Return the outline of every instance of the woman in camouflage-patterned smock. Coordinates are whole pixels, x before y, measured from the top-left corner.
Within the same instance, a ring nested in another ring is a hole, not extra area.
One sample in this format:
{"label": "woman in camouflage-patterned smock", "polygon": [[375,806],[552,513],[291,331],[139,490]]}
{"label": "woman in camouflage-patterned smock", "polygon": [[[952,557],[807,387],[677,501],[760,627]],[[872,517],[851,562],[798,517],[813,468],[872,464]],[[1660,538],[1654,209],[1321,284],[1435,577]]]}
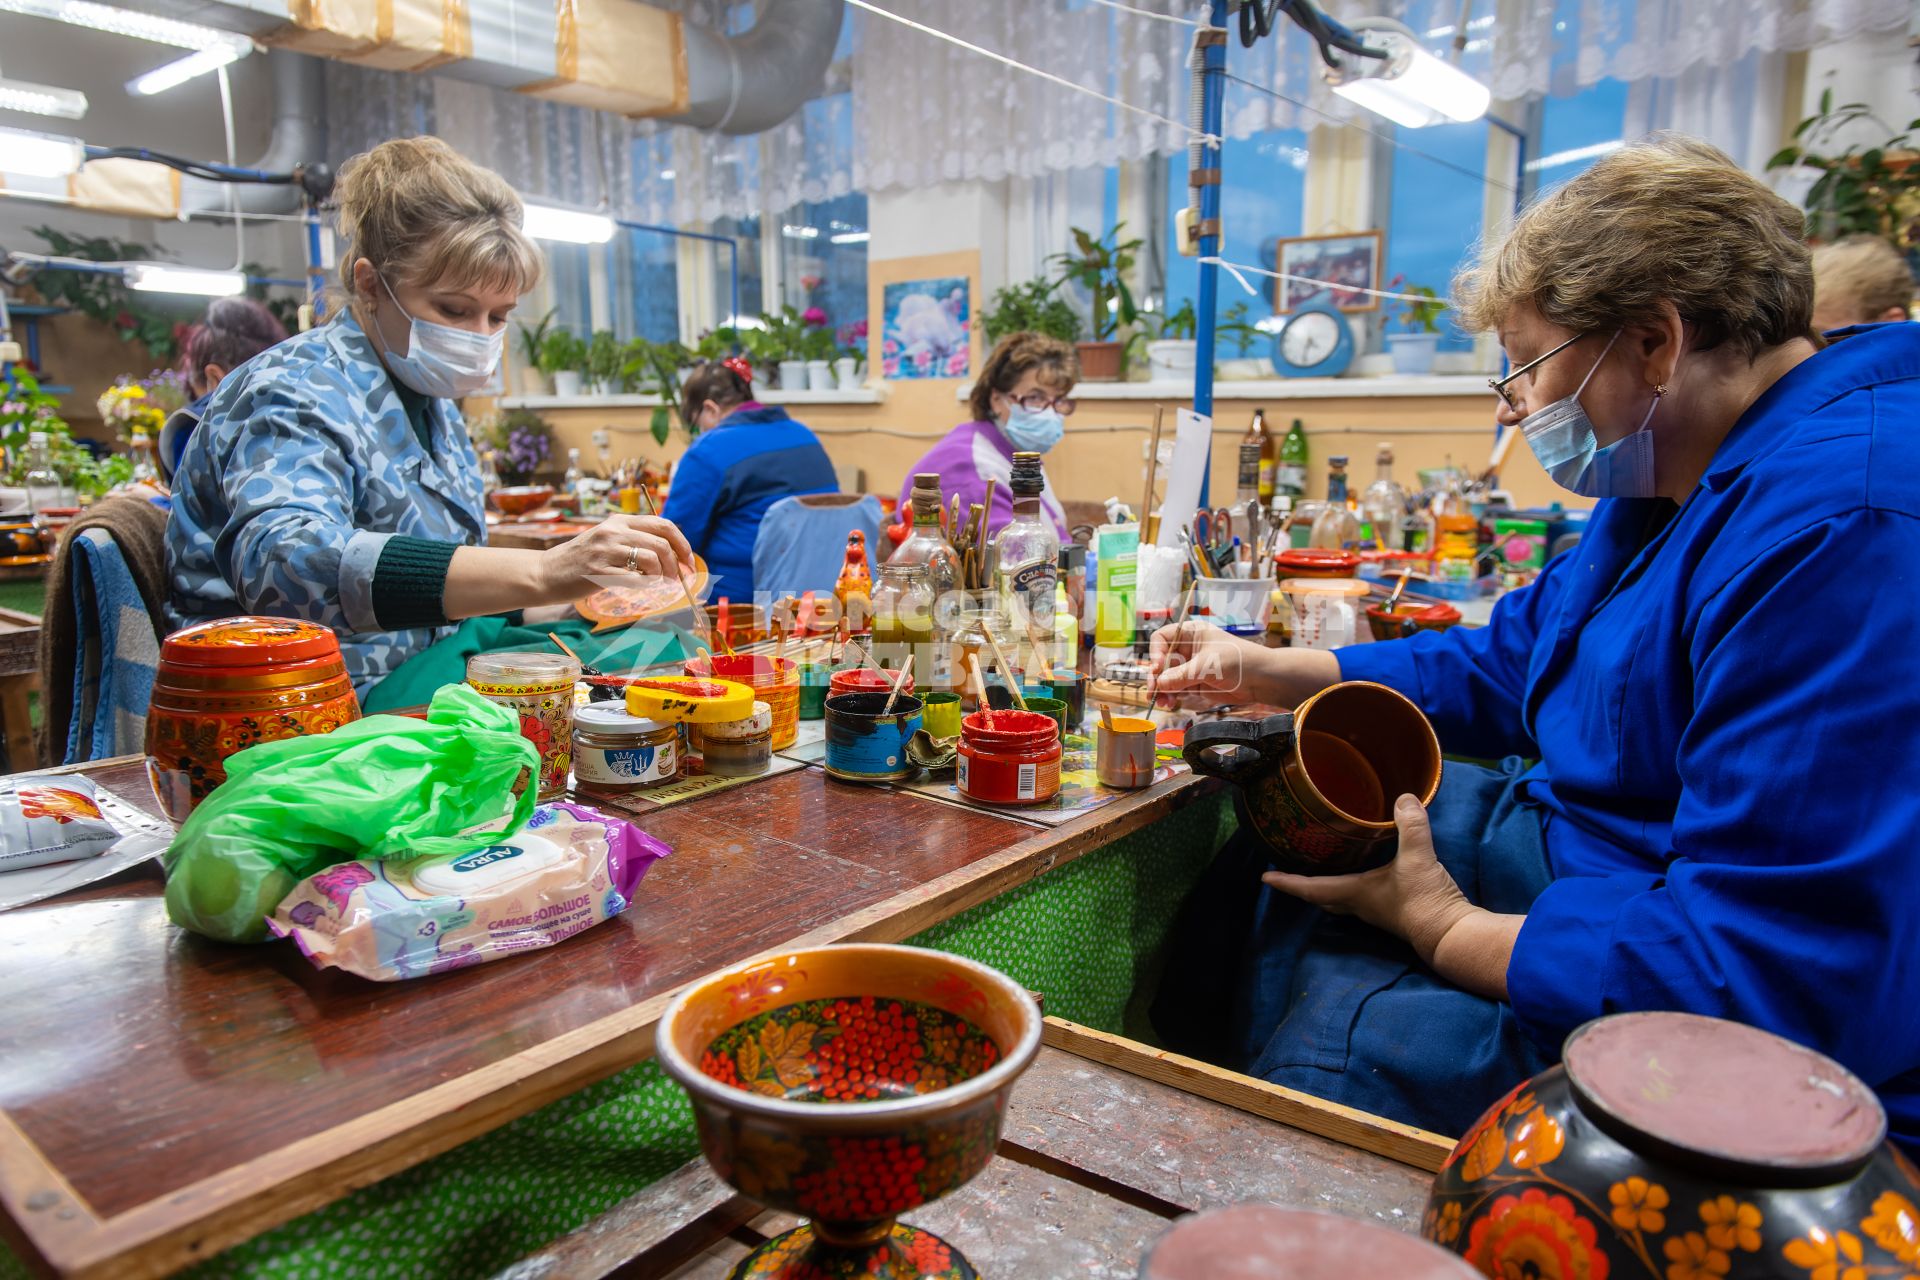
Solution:
{"label": "woman in camouflage-patterned smock", "polygon": [[453,630],[460,619],[563,606],[619,575],[686,575],[693,557],[678,529],[658,518],[618,515],[547,551],[488,548],[479,464],[455,400],[485,387],[500,361],[509,313],[541,275],[541,252],[522,231],[522,202],[499,175],[468,162],[437,138],[391,140],[344,164],[337,187],[342,303],[331,320],[252,359],[224,379],[179,464],[167,540],[171,617],[179,625],[244,613],[306,619],[335,629],[357,694],[364,700],[376,682]]}

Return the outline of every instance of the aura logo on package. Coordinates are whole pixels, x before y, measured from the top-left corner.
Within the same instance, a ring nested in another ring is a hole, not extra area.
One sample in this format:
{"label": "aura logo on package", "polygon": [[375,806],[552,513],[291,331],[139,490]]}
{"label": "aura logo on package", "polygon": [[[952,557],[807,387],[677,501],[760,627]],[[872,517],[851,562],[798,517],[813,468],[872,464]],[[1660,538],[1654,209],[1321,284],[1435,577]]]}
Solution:
{"label": "aura logo on package", "polygon": [[491,864],[520,856],[523,851],[517,847],[509,845],[496,845],[456,860],[452,863],[450,869],[456,872],[474,871]]}

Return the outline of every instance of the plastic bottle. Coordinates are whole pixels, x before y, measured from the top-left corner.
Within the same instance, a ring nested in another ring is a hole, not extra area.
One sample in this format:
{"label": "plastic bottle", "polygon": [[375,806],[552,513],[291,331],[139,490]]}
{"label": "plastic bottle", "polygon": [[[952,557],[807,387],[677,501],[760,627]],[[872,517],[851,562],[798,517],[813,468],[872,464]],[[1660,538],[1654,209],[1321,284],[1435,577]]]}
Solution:
{"label": "plastic bottle", "polygon": [[1014,517],[993,539],[994,582],[1001,609],[1007,614],[1017,636],[1028,629],[1043,636],[1052,634],[1060,545],[1057,531],[1040,509],[1044,482],[1039,452],[1015,452],[1010,487]]}
{"label": "plastic bottle", "polygon": [[48,434],[43,431],[30,432],[27,454],[28,468],[23,481],[31,513],[37,513],[49,507],[62,506],[62,479],[52,464]]}

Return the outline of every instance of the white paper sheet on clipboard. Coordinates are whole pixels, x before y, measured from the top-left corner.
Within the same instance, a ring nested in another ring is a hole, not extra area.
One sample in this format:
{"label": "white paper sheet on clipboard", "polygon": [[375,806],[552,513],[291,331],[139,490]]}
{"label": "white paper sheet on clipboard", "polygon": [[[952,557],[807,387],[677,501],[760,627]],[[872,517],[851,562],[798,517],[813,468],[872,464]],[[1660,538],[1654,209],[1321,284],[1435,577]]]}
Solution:
{"label": "white paper sheet on clipboard", "polygon": [[121,839],[97,856],[0,873],[0,912],[37,902],[103,880],[160,855],[172,840],[172,826],[150,815],[97,784],[94,791],[104,817],[121,834]]}

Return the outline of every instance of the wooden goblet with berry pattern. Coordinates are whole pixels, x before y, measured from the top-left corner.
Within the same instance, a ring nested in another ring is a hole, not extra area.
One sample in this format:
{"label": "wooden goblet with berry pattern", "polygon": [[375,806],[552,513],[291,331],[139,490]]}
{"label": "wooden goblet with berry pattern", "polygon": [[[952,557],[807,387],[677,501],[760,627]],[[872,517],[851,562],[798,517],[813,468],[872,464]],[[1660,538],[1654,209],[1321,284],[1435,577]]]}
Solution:
{"label": "wooden goblet with berry pattern", "polygon": [[886,1280],[969,1280],[977,1274],[956,1248],[927,1232],[897,1222],[896,1217],[957,1189],[981,1171],[994,1152],[1011,1087],[1037,1054],[1043,1024],[1028,992],[994,969],[956,956],[902,945],[851,944],[798,951],[711,978],[677,996],[658,1024],[657,1051],[663,1067],[691,1096],[704,1153],[723,1180],[765,1205],[808,1217],[808,1223],[763,1244],[735,1269],[732,1280],[808,1280],[858,1276]]}

